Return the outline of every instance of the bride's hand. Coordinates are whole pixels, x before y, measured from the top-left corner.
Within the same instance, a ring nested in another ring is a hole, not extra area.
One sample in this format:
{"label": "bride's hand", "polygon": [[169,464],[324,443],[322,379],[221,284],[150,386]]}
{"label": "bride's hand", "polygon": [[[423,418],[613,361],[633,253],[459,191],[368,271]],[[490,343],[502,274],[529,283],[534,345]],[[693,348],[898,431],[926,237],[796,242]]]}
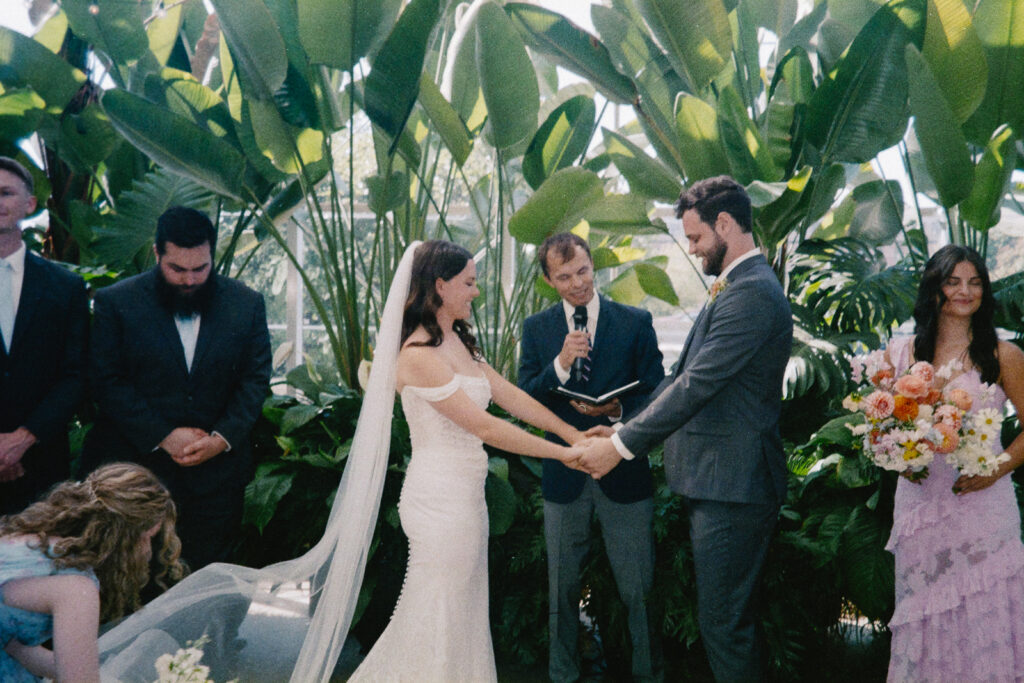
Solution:
{"label": "bride's hand", "polygon": [[570,446],[575,446],[581,441],[586,438],[586,434],[574,428],[568,433],[566,441],[568,442]]}

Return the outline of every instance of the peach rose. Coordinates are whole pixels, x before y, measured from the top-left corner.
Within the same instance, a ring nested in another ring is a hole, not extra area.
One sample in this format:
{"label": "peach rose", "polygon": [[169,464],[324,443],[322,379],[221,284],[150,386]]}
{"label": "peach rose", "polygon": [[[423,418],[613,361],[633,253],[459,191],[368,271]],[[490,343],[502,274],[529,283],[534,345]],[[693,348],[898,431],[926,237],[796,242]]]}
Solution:
{"label": "peach rose", "polygon": [[917,417],[919,410],[917,402],[913,399],[903,395],[896,395],[894,401],[894,407],[892,413],[894,417],[901,421],[913,421]]}
{"label": "peach rose", "polygon": [[972,405],[972,399],[968,392],[962,389],[955,388],[946,392],[945,397],[947,400],[955,404],[960,410],[969,411]]}
{"label": "peach rose", "polygon": [[949,404],[939,406],[934,412],[933,417],[936,424],[943,423],[948,425],[955,430],[959,430],[962,426],[961,411],[957,406]]}
{"label": "peach rose", "polygon": [[895,406],[894,397],[890,393],[883,391],[875,391],[864,398],[864,411],[868,418],[875,420],[883,419],[891,415]]}
{"label": "peach rose", "polygon": [[913,374],[908,374],[900,377],[895,383],[895,391],[905,396],[915,400],[922,399],[928,395],[930,387],[925,381],[918,376]]}
{"label": "peach rose", "polygon": [[933,447],[935,452],[944,454],[949,453],[956,449],[959,444],[959,437],[956,429],[947,423],[940,422],[933,426],[938,431],[942,438],[941,442]]}
{"label": "peach rose", "polygon": [[877,387],[890,385],[894,375],[892,369],[882,369],[877,372],[870,378],[870,382]]}
{"label": "peach rose", "polygon": [[926,404],[932,405],[940,401],[942,397],[941,391],[932,388],[922,402]]}
{"label": "peach rose", "polygon": [[910,374],[920,377],[923,381],[930,385],[934,379],[935,370],[931,363],[924,361],[918,361],[909,370]]}

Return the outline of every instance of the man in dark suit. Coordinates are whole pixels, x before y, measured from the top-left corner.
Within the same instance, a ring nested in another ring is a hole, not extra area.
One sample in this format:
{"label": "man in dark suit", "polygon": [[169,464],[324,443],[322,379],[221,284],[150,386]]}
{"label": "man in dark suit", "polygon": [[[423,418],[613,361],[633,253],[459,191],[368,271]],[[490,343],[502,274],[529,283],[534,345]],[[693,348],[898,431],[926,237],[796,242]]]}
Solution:
{"label": "man in dark suit", "polygon": [[194,569],[226,558],[241,520],[244,489],[251,476],[250,432],[267,394],[271,367],[271,353],[263,297],[235,280],[212,273],[216,231],[206,215],[185,207],[171,207],[158,219],[155,247],[157,267],[99,291],[95,297],[90,376],[99,414],[85,444],[83,459],[86,472],[107,460],[129,460],[151,468],[167,485],[178,508],[178,533],[182,541],[182,555]]}
{"label": "man in dark suit", "polygon": [[704,273],[717,276],[708,302],[694,324],[674,372],[655,393],[652,402],[608,439],[597,439],[583,445],[581,464],[599,478],[625,458],[638,457],[663,441],[666,476],[672,490],[685,498],[696,572],[700,631],[717,681],[747,681],[764,679],[764,649],[756,625],[754,602],[764,561],[787,484],[784,454],[778,426],[783,375],[791,351],[792,323],[790,308],[778,280],[753,241],[750,199],[742,186],[725,175],[698,182],[682,194],[676,208],[692,253],[703,259]]}
{"label": "man in dark suit", "polygon": [[[552,307],[525,320],[518,385],[571,425],[584,430],[598,425],[608,425],[642,405],[647,394],[664,378],[664,372],[650,313],[596,296],[593,281],[593,263],[587,242],[572,233],[560,233],[547,238],[537,253],[546,282],[556,289],[563,300]],[[652,483],[646,456],[619,465],[598,483],[586,474],[549,459],[543,461],[542,485],[549,575],[550,633],[549,676],[556,682],[577,680],[580,674],[577,644],[579,625],[580,571],[591,542],[592,519],[596,514],[619,592],[628,609],[633,654],[632,671],[636,680],[656,680],[662,676],[660,630],[650,617],[647,600],[653,582]],[[560,386],[595,397],[636,380],[642,383],[640,390],[596,407],[551,394],[551,389]],[[573,376],[572,365],[577,358],[585,362]],[[586,330],[575,330],[574,313]],[[548,440],[558,441],[558,437],[548,433]]]}
{"label": "man in dark suit", "polygon": [[88,323],[88,305],[84,281],[64,268],[28,252],[21,235],[20,221],[36,210],[32,176],[19,162],[0,156],[0,335],[3,339],[0,345],[0,514],[19,512],[54,484],[68,478],[70,471],[68,424],[83,395]]}

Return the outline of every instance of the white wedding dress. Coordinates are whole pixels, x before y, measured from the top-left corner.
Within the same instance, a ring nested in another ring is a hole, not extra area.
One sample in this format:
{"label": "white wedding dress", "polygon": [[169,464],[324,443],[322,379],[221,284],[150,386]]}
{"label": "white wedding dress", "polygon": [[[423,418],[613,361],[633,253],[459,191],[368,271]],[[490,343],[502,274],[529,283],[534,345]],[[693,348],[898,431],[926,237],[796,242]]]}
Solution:
{"label": "white wedding dress", "polygon": [[489,625],[487,557],[488,519],[483,487],[487,473],[487,456],[479,439],[438,413],[431,405],[462,389],[482,409],[490,402],[489,382],[482,376],[456,375],[447,385],[434,388],[406,387],[401,391],[402,405],[410,428],[412,453],[399,500],[400,521],[409,541],[409,558],[403,590],[389,624],[350,681],[413,681],[426,683],[496,681],[496,673]]}
{"label": "white wedding dress", "polygon": [[[155,662],[205,635],[208,639],[202,661],[215,681],[238,680],[247,683],[325,683],[333,678],[354,615],[370,550],[387,468],[404,306],[410,287],[412,264],[418,242],[408,246],[394,276],[378,329],[372,367],[356,430],[323,538],[303,556],[259,569],[216,563],[203,568],[103,634],[98,643],[103,683],[148,683],[156,678]],[[484,491],[488,460],[479,440],[439,414],[430,404],[462,389],[482,408],[490,402],[489,384],[483,376],[456,376],[447,386],[429,389],[405,387],[402,397],[414,447],[400,499],[400,520],[410,540],[410,558],[403,592],[390,624],[355,675],[357,679],[373,681],[474,682],[496,680],[488,614],[487,546],[488,522]]]}

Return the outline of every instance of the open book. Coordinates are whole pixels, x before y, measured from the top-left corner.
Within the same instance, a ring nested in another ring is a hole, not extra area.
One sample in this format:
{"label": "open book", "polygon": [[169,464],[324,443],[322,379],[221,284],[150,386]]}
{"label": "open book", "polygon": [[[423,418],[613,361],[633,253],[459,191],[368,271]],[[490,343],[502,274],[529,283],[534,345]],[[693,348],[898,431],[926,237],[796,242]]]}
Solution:
{"label": "open book", "polygon": [[604,404],[618,397],[636,390],[642,385],[639,379],[634,381],[596,397],[583,393],[569,390],[562,386],[554,387],[550,391],[554,394],[596,406]]}

